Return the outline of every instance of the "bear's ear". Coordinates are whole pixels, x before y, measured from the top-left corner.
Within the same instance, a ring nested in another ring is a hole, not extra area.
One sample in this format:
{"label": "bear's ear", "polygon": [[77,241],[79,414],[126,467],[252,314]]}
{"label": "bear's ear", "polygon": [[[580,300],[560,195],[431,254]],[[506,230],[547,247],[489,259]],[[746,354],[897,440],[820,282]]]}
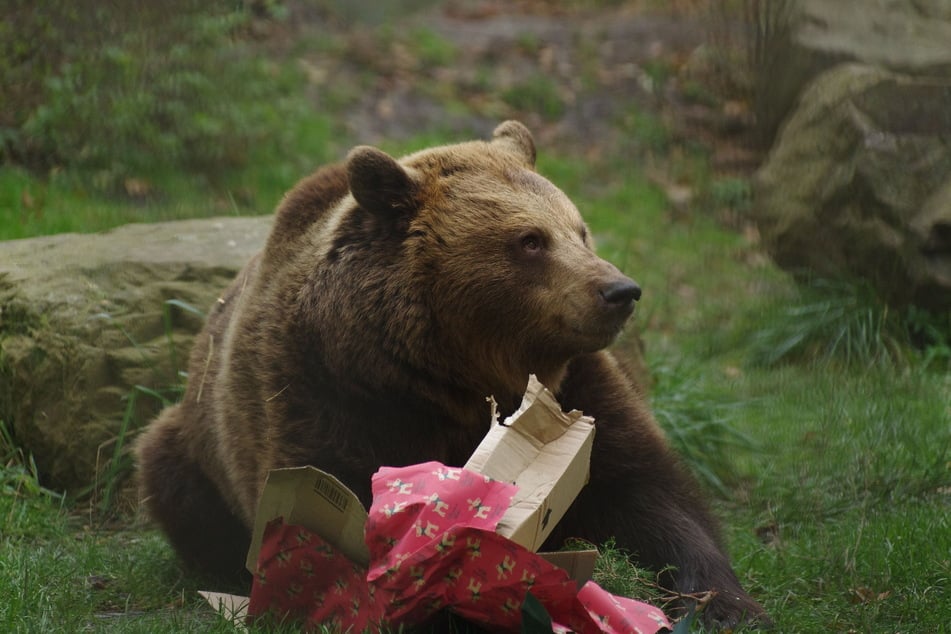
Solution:
{"label": "bear's ear", "polygon": [[359,146],[352,149],[348,155],[346,163],[350,190],[354,197],[361,207],[373,212],[384,213],[405,210],[413,205],[417,189],[417,184],[405,168],[389,155],[378,149],[368,146]]}
{"label": "bear's ear", "polygon": [[514,120],[508,120],[496,127],[493,133],[493,141],[504,143],[512,150],[523,157],[528,166],[534,167],[536,158],[536,150],[534,141],[531,131],[523,124]]}

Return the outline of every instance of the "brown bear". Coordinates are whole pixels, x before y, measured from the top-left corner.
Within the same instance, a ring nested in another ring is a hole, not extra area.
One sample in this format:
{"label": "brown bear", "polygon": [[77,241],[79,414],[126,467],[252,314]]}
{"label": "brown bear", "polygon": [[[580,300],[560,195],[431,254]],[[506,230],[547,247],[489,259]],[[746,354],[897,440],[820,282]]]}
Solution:
{"label": "brown bear", "polygon": [[634,381],[606,348],[616,337],[642,294],[639,286],[593,252],[590,235],[574,203],[534,169],[535,147],[530,131],[512,120],[495,129],[493,139],[432,148],[396,160],[371,146],[352,149],[345,164],[325,167],[298,183],[279,205],[267,244],[216,303],[191,354],[187,388],[182,402],[165,410],[136,445],[143,501],[186,563],[208,572],[238,572],[244,561],[257,502],[269,469],[310,464],[333,473],[369,505],[371,475],[382,465],[399,466],[431,460],[462,466],[487,431],[492,395],[505,416],[518,406],[531,372],[555,393],[563,406],[595,417],[596,430],[589,482],[547,543],[555,548],[568,536],[601,543],[612,538],[644,565],[669,569],[665,583],[679,593],[717,592],[703,612],[707,623],[728,625],[763,618],[762,608],[742,589],[721,546],[717,526],[695,484],[669,448]]}

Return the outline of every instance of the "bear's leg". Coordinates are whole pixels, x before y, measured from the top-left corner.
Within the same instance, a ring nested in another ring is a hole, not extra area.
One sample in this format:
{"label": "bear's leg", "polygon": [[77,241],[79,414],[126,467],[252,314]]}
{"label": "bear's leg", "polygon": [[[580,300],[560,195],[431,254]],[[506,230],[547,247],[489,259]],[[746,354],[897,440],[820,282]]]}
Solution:
{"label": "bear's leg", "polygon": [[214,485],[191,457],[182,436],[183,418],[180,405],[166,409],[141,437],[136,446],[140,486],[140,495],[151,516],[161,527],[179,556],[188,567],[196,571],[234,580],[243,579],[246,574],[244,564],[250,542],[249,531],[227,505]]}
{"label": "bear's leg", "polygon": [[716,591],[716,596],[704,607],[703,618],[708,625],[731,627],[744,622],[769,623],[762,607],[743,590],[720,543],[717,526],[694,480],[671,452],[631,381],[608,354],[584,356],[573,361],[560,393],[562,407],[579,409],[595,418],[596,431],[591,464],[590,480],[552,535],[557,542],[569,537],[579,537],[599,544],[613,538],[619,547],[631,553],[638,563],[656,570],[672,567],[672,572],[661,577],[662,583],[675,592],[690,594]]}

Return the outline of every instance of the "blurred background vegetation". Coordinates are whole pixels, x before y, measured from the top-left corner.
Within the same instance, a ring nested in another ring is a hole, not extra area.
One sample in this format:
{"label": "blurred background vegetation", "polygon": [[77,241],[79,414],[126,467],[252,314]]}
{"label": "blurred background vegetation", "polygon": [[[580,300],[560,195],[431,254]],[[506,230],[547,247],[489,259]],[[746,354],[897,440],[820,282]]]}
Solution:
{"label": "blurred background vegetation", "polygon": [[[359,133],[344,124],[345,113],[367,92],[414,77],[412,89],[437,100],[450,112],[468,111],[478,122],[466,126],[439,123],[455,119],[425,108],[405,118],[421,134],[465,127],[467,133],[507,116],[527,116],[548,127],[564,118],[577,89],[551,73],[552,44],[529,29],[519,40],[517,50],[485,54],[477,67],[461,73],[457,44],[423,23],[404,30],[390,27],[392,20],[438,4],[429,0],[398,0],[376,4],[318,0],[282,3],[275,0],[170,0],[154,6],[142,3],[52,0],[40,7],[26,0],[6,0],[0,24],[0,239],[69,231],[93,231],[123,222],[222,213],[267,213],[294,180],[322,162],[338,159]],[[686,29],[697,31],[696,15],[702,12],[712,49],[710,78],[689,81],[682,92],[688,100],[710,104],[729,94],[755,98],[757,77],[749,70],[768,66],[767,43],[775,39],[787,1],[729,0],[676,3],[675,10],[694,16]],[[671,149],[670,122],[660,109],[637,99],[623,116],[632,146],[660,155]],[[639,12],[664,8],[664,2],[522,0],[515,9],[543,19],[628,6]],[[659,52],[638,80],[658,95],[683,62]],[[593,89],[601,72],[597,41],[571,41],[581,49],[575,80]],[[450,2],[446,13],[478,20],[500,12],[492,3]],[[713,195],[747,197],[742,180],[723,182]],[[330,68],[347,76],[326,77],[328,66],[310,63],[315,54],[349,61]],[[747,36],[737,36],[737,20],[745,20]],[[541,56],[542,70],[525,70],[527,64],[537,65]],[[760,135],[776,130],[772,119]]]}
{"label": "blurred background vegetation", "polygon": [[174,0],[162,4],[51,0],[40,11],[33,2],[10,0],[0,30],[0,83],[5,87],[4,107],[0,116],[3,161],[20,165],[38,174],[64,172],[107,194],[133,189],[127,179],[184,171],[217,184],[232,171],[247,166],[252,146],[284,130],[280,69],[246,47],[251,14],[233,2]]}
{"label": "blurred background vegetation", "polygon": [[[269,165],[271,158],[281,156],[281,165],[271,169],[255,169],[253,179],[265,181],[284,169],[257,210],[267,211],[282,191],[334,149],[321,143],[306,147],[307,134],[320,134],[328,122],[309,108],[298,69],[266,54],[266,44],[254,32],[255,19],[280,15],[279,7],[257,2],[171,0],[161,4],[52,0],[39,9],[32,1],[10,0],[4,4],[0,33],[0,85],[4,86],[0,122],[0,237],[18,237],[69,230],[90,231],[127,221],[196,215],[210,194],[219,202],[205,207],[204,214],[221,212],[225,204],[246,209],[257,202],[249,198],[254,187],[241,184],[250,166]],[[58,211],[64,204],[79,215]],[[306,149],[308,161],[294,161]]]}
{"label": "blurred background vegetation", "polygon": [[[551,44],[531,30],[521,37],[514,56],[504,51],[458,78],[441,81],[440,72],[459,64],[457,45],[425,24],[403,31],[389,27],[390,21],[436,3],[429,0],[402,0],[380,3],[320,1],[283,3],[272,0],[169,0],[158,5],[120,1],[50,0],[41,7],[27,0],[5,0],[0,27],[0,239],[69,231],[92,231],[123,222],[238,211],[269,212],[282,191],[317,164],[338,158],[355,136],[341,115],[377,83],[417,74],[414,89],[441,100],[447,109],[467,110],[488,121],[531,113],[542,125],[562,119],[572,99],[562,80],[546,72],[525,72],[526,60],[551,53]],[[724,94],[755,97],[757,76],[748,70],[768,66],[767,42],[775,40],[787,2],[733,1],[711,2],[706,28],[714,52],[711,76],[684,88],[687,98],[708,103]],[[660,110],[634,102],[626,115],[632,143],[662,154],[670,148],[671,134]],[[518,3],[518,10],[543,17],[629,5],[640,11],[664,7],[665,3],[580,0],[564,3],[537,0]],[[683,61],[657,55],[642,79],[659,91]],[[587,86],[599,82],[597,42],[570,42],[587,49],[577,73]],[[307,61],[315,54],[348,58],[346,79],[315,76],[328,71]],[[448,12],[478,19],[498,11],[491,3],[449,3]],[[442,113],[422,112],[415,117],[419,133],[439,130]],[[722,194],[745,197],[742,182],[733,180],[718,189]],[[761,114],[756,119],[767,122],[760,136],[775,132],[775,118]],[[748,36],[738,37],[737,19],[746,19]],[[686,11],[697,14],[703,2],[683,2]]]}

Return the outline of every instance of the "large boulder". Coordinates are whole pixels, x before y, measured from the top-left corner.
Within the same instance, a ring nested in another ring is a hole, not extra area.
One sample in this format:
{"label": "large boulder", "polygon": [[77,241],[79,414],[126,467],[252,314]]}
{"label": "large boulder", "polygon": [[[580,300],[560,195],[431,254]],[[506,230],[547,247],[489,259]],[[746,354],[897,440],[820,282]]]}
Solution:
{"label": "large boulder", "polygon": [[761,68],[757,78],[757,107],[758,125],[764,138],[770,139],[793,109],[805,87],[821,73],[843,63],[861,63],[908,75],[951,78],[951,0],[770,0],[761,10],[765,23],[760,27],[765,39],[761,51]]}
{"label": "large boulder", "polygon": [[77,494],[127,463],[121,450],[135,430],[162,407],[164,399],[176,399],[192,339],[201,327],[203,314],[246,261],[263,246],[272,218],[251,217],[130,225],[108,232],[89,235],[68,234],[0,243],[0,419],[12,432],[16,442],[33,455],[44,485]]}
{"label": "large boulder", "polygon": [[821,75],[802,95],[798,107],[788,119],[756,179],[756,215],[765,244],[778,264],[788,269],[809,271],[824,276],[868,279],[894,305],[914,304],[936,310],[951,310],[951,78],[912,77],[867,65],[843,64]]}
{"label": "large boulder", "polygon": [[915,304],[941,311],[951,306],[951,210],[949,203],[951,145],[951,0],[787,0],[760,4],[760,55],[756,83],[757,126],[761,140],[773,146],[756,179],[754,212],[766,245],[778,264],[797,273],[869,281],[893,305]]}

